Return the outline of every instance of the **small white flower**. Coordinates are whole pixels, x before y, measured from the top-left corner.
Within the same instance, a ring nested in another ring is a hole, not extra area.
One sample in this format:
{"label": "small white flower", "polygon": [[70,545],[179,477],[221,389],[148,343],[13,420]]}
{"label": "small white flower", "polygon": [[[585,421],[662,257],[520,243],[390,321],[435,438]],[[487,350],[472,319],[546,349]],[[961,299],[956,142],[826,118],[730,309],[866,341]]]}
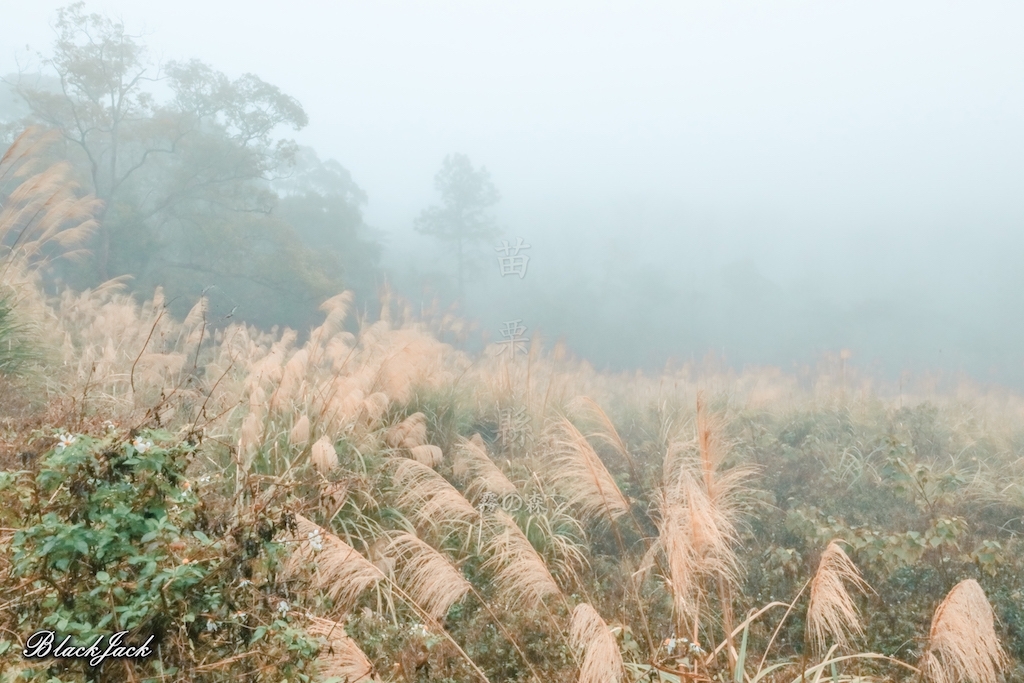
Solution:
{"label": "small white flower", "polygon": [[239,581],[239,587],[246,587],[252,584],[252,581],[248,579],[243,579]]}
{"label": "small white flower", "polygon": [[277,607],[277,611],[282,614],[287,613],[290,608],[289,604],[285,601],[282,600]]}
{"label": "small white flower", "polygon": [[67,447],[75,443],[78,437],[68,433],[66,433],[59,436],[60,441],[57,446],[57,450],[62,450]]}
{"label": "small white flower", "polygon": [[214,621],[208,621],[207,623],[206,630],[209,632],[216,632],[219,628],[219,624]]}
{"label": "small white flower", "polygon": [[104,428],[109,432],[116,431],[116,427],[112,421],[106,420],[103,424]]}
{"label": "small white flower", "polygon": [[319,530],[313,530],[308,535],[308,540],[310,547],[316,552],[323,550],[323,536]]}
{"label": "small white flower", "polygon": [[148,440],[144,440],[140,437],[136,437],[136,438],[132,443],[133,446],[138,453],[143,454],[152,449],[154,445],[152,441]]}

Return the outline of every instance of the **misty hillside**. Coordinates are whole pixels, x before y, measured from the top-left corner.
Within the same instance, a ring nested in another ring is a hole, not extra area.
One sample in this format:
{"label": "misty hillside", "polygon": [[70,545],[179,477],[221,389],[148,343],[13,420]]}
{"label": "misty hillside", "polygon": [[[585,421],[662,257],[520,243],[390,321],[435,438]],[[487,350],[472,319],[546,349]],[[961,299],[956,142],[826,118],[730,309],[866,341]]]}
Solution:
{"label": "misty hillside", "polygon": [[[779,8],[757,16],[765,25],[732,21],[728,2],[715,9],[654,7],[633,14],[611,6],[595,12],[577,30],[557,33],[573,20],[562,10],[537,23],[537,8],[524,5],[500,20],[486,14],[411,9],[383,40],[420,56],[411,72],[393,57],[323,75],[286,49],[279,63],[267,62],[257,46],[278,23],[255,16],[227,55],[214,42],[183,43],[175,20],[152,8],[161,30],[138,32],[146,13],[120,13],[138,50],[124,75],[143,74],[128,99],[148,97],[144,117],[166,130],[119,152],[127,169],[149,149],[171,144],[189,115],[216,119],[227,137],[243,132],[229,118],[230,92],[206,90],[202,106],[188,88],[268,88],[251,102],[270,118],[241,153],[264,155],[217,172],[235,183],[231,202],[211,202],[172,178],[216,151],[212,137],[171,154],[153,153],[119,192],[128,203],[110,208],[129,230],[103,277],[130,276],[130,287],[144,298],[163,285],[182,314],[205,292],[218,315],[306,329],[318,302],[338,287],[353,289],[369,315],[384,286],[419,309],[451,309],[474,324],[467,349],[499,336],[503,322],[520,319],[530,331],[601,367],[653,369],[714,355],[735,368],[763,364],[798,369],[846,349],[851,363],[891,382],[907,372],[1022,387],[1024,371],[1018,319],[1022,209],[1013,189],[1021,179],[1020,95],[1009,65],[1024,56],[1006,28],[1020,21],[1017,7],[994,5],[980,12],[923,5],[889,13],[885,29],[845,5],[813,11]],[[52,24],[41,7],[23,22],[28,48],[11,33],[0,104],[8,141],[25,122],[57,122],[61,85],[55,59]],[[417,217],[442,198],[432,182],[445,157],[465,153],[474,169],[486,168],[498,200],[481,208],[490,226],[465,246],[468,287],[460,293],[452,243],[415,231]],[[347,8],[339,41],[324,42],[342,64],[363,50],[378,10]],[[499,277],[495,246],[521,236],[532,246],[528,277]],[[257,275],[238,265],[287,244],[282,273]],[[430,32],[479,52],[473,65],[431,42]],[[49,275],[82,288],[99,282],[88,269]],[[190,232],[189,221],[219,213],[219,227]],[[500,49],[521,43],[531,47],[516,61]],[[88,144],[101,157],[105,143],[95,136]],[[288,151],[294,135],[303,153]]]}
{"label": "misty hillside", "polygon": [[459,0],[384,3],[60,2],[8,2],[0,16],[0,281],[0,683],[1019,683],[1024,677],[1024,279],[1021,269],[1024,4],[934,2],[470,3]]}

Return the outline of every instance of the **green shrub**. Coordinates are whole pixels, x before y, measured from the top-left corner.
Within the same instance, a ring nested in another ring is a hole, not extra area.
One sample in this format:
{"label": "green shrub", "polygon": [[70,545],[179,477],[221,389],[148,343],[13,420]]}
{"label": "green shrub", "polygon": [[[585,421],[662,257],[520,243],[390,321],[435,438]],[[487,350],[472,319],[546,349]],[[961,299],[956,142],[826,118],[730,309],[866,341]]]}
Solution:
{"label": "green shrub", "polygon": [[[275,679],[311,680],[311,663],[319,645],[291,620],[287,592],[274,573],[282,550],[274,536],[291,524],[288,513],[272,508],[232,521],[227,514],[214,520],[184,473],[196,449],[161,432],[145,432],[132,439],[114,434],[106,438],[67,435],[44,457],[37,472],[0,473],[0,501],[7,517],[22,520],[20,528],[0,542],[0,556],[9,560],[0,577],[2,636],[0,643],[0,673],[20,672],[19,680],[73,681],[86,680],[162,680],[203,681]],[[145,659],[105,661],[95,670],[83,659],[22,660],[24,638],[38,630],[52,630],[85,646],[100,636],[128,630],[127,643],[143,644],[151,634],[153,655]]]}
{"label": "green shrub", "polygon": [[12,304],[9,298],[0,294],[0,376],[18,374],[33,356],[31,348],[23,338],[23,326],[18,323],[15,318]]}

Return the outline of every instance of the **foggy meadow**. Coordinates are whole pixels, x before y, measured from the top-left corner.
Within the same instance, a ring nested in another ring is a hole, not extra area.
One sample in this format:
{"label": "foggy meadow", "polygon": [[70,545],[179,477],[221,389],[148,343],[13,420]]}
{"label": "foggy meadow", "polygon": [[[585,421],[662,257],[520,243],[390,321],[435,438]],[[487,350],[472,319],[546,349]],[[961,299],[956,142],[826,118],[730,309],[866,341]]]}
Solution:
{"label": "foggy meadow", "polygon": [[[994,683],[1024,678],[1024,396],[1021,254],[1021,8],[1008,3],[601,5],[440,3],[273,7],[189,3],[147,6],[117,2],[6,7],[0,29],[0,605],[0,681],[540,681],[620,682],[870,680]],[[154,654],[90,664],[88,658],[28,656],[32,634],[44,630],[83,646],[121,631],[132,645],[153,636]]]}

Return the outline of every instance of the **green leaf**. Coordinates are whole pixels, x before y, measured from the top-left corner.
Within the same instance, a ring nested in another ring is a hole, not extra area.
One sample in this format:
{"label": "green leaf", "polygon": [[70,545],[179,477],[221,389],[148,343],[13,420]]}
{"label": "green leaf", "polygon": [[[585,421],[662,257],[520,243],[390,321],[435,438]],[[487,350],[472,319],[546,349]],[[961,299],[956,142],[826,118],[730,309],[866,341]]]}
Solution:
{"label": "green leaf", "polygon": [[791,664],[791,661],[787,660],[785,661],[779,662],[769,666],[768,667],[757,672],[757,673],[750,683],[757,683],[769,674],[776,670]]}
{"label": "green leaf", "polygon": [[734,671],[734,683],[743,683],[745,659],[747,651],[749,624],[743,628],[741,640],[741,644]]}

